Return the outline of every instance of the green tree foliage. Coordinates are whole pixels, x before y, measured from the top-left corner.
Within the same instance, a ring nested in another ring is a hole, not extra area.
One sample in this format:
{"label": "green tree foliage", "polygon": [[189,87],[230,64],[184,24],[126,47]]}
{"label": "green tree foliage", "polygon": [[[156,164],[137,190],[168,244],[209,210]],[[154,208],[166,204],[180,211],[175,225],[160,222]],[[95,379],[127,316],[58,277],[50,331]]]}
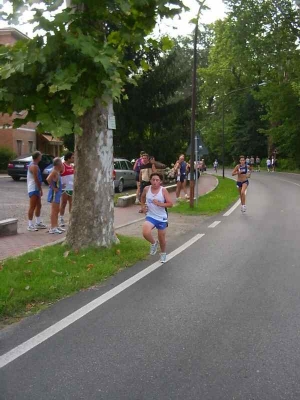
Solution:
{"label": "green tree foliage", "polygon": [[[238,148],[243,149],[249,128],[247,121],[250,114],[255,108],[258,112],[250,118],[254,118],[257,140],[251,134],[251,143],[256,143],[254,153],[259,153],[265,145],[262,133],[268,138],[270,150],[276,148],[282,156],[296,156],[297,148],[299,149],[299,82],[300,74],[299,31],[300,15],[298,11],[290,0],[271,1],[267,0],[225,0],[229,12],[227,18],[214,24],[215,39],[209,55],[209,67],[198,72],[204,77],[205,83],[202,89],[203,100],[201,105],[207,114],[215,113],[206,118],[214,123],[208,128],[208,136],[214,150],[220,151],[220,138],[212,138],[214,128],[220,133],[222,128],[221,122],[222,98],[226,97],[225,118],[226,154],[230,158]],[[254,108],[249,108],[249,100],[253,95],[258,103]],[[266,85],[261,87],[256,91],[246,89],[262,83]],[[227,97],[226,94],[240,88],[241,92]],[[232,147],[229,143],[236,143],[236,139],[241,142]],[[265,154],[269,150],[265,146]]]}
{"label": "green tree foliage", "polygon": [[186,148],[190,129],[190,123],[189,116],[191,100],[190,88],[191,64],[189,57],[189,49],[178,42],[168,54],[159,54],[149,70],[144,72],[138,81],[138,86],[130,84],[124,88],[130,99],[115,105],[118,126],[115,137],[115,151],[119,154],[125,154],[129,157],[134,158],[138,155],[140,150],[143,149],[152,154],[158,159],[167,163],[173,162],[179,152]]}
{"label": "green tree foliage", "polygon": [[[25,109],[29,111],[25,121],[40,121],[40,130],[48,131],[59,137],[70,132],[81,133],[81,119],[87,110],[93,107],[96,97],[107,101],[112,97],[118,100],[123,86],[137,71],[137,65],[125,57],[128,51],[138,52],[142,46],[147,46],[145,37],[152,31],[158,17],[177,15],[183,5],[180,0],[165,1],[157,0],[130,1],[118,0],[110,0],[92,1],[81,1],[73,1],[74,7],[63,10],[55,15],[51,22],[44,17],[44,11],[37,7],[41,2],[37,1],[32,22],[38,24],[36,29],[43,29],[45,33],[30,40],[19,42],[12,48],[3,47],[0,51],[0,109],[10,112]],[[26,1],[15,0],[11,2],[14,7],[14,18],[28,7]],[[44,8],[52,11],[60,2],[44,2]]]}
{"label": "green tree foliage", "polygon": [[[112,100],[120,99],[125,84],[133,81],[139,70],[149,68],[142,56],[138,66],[127,53],[139,54],[157,43],[149,38],[158,18],[171,17],[180,13],[183,7],[181,0],[72,0],[71,7],[59,11],[58,7],[62,1],[12,0],[13,14],[6,18],[11,20],[23,12],[29,6],[33,7],[34,15],[32,22],[37,24],[36,29],[45,32],[30,40],[19,42],[11,48],[5,47],[0,48],[0,108],[2,112],[11,112],[27,109],[28,113],[23,123],[28,121],[39,122],[39,129],[60,136],[71,133],[75,134],[76,171],[74,185],[74,199],[70,225],[67,235],[67,241],[74,248],[89,246],[110,246],[115,240],[113,221],[113,188],[112,184],[113,156],[112,132],[107,127],[108,114],[112,114]],[[58,10],[49,21],[45,16],[45,11]],[[163,50],[170,46],[170,40],[165,37],[162,41]],[[15,125],[20,121],[16,118]]]}

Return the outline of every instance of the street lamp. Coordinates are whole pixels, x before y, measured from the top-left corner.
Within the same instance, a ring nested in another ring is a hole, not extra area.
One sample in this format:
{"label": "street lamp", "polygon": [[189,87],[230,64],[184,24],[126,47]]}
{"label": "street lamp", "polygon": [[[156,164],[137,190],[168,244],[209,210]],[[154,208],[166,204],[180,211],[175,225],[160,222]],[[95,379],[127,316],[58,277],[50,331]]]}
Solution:
{"label": "street lamp", "polygon": [[245,90],[254,88],[259,86],[263,86],[267,83],[264,82],[263,83],[255,85],[249,87],[245,87],[233,90],[225,94],[226,93],[223,94],[222,103],[222,174],[223,180],[225,177],[225,164],[224,166],[225,160],[225,98],[230,95],[237,92]]}

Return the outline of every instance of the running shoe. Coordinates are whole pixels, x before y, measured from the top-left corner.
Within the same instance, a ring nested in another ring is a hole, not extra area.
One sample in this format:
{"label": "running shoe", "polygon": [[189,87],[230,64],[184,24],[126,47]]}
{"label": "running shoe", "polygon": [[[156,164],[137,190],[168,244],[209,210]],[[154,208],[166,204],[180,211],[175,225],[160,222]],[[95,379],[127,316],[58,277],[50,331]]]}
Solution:
{"label": "running shoe", "polygon": [[40,229],[45,229],[48,227],[42,222],[38,223],[35,223],[35,228]]}
{"label": "running shoe", "polygon": [[62,231],[57,228],[50,228],[49,230],[49,234],[62,234]]}
{"label": "running shoe", "polygon": [[158,245],[158,241],[154,242],[156,243],[150,245],[150,255],[155,255],[157,253]]}
{"label": "running shoe", "polygon": [[165,263],[166,261],[166,255],[168,254],[164,253],[161,253],[160,256],[160,261],[161,263]]}
{"label": "running shoe", "polygon": [[65,225],[64,218],[61,217],[60,220],[59,226],[62,227],[66,226]]}
{"label": "running shoe", "polygon": [[27,230],[32,232],[37,231],[39,230],[33,225],[29,225],[27,228]]}
{"label": "running shoe", "polygon": [[65,232],[66,230],[66,229],[59,227],[57,229],[62,232]]}
{"label": "running shoe", "polygon": [[246,211],[246,205],[243,205],[242,208],[242,212],[245,213]]}

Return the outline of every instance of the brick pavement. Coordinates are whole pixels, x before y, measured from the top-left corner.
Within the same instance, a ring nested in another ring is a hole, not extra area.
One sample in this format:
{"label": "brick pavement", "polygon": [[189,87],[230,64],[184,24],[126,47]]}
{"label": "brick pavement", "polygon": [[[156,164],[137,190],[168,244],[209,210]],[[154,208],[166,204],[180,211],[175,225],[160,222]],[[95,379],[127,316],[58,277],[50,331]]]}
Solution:
{"label": "brick pavement", "polygon": [[[37,232],[21,232],[14,236],[9,236],[0,238],[0,260],[13,256],[19,255],[27,251],[55,242],[64,238],[65,234],[59,235],[49,235],[46,230],[41,230]],[[124,208],[115,208],[115,224],[116,230],[121,227],[125,226],[139,220],[143,220],[144,218],[138,211],[140,207],[135,205]],[[217,184],[216,178],[211,175],[203,175],[200,179],[198,187],[198,192],[200,196],[205,194],[215,188]],[[175,200],[175,192],[170,193],[174,202]],[[123,232],[127,230],[124,227]]]}

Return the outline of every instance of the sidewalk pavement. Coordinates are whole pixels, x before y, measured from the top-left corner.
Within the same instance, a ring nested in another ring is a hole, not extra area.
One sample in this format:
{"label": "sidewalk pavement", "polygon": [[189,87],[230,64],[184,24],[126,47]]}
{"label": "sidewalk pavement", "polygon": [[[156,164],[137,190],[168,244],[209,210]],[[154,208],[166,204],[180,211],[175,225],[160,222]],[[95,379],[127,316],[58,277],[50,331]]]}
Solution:
{"label": "sidewalk pavement", "polygon": [[[47,229],[36,232],[23,232],[13,236],[1,237],[0,240],[0,260],[4,260],[6,258],[20,255],[30,250],[59,241],[65,237],[65,233],[60,235],[52,235],[48,234]],[[132,205],[126,208],[116,207],[114,216],[115,220],[115,230],[122,228],[124,233],[124,227],[143,220],[145,216],[139,213],[140,206]],[[210,175],[202,175],[199,181],[198,188],[199,196],[206,194],[215,188],[218,182],[214,176]],[[176,197],[175,192],[170,193],[170,195],[175,204]]]}

